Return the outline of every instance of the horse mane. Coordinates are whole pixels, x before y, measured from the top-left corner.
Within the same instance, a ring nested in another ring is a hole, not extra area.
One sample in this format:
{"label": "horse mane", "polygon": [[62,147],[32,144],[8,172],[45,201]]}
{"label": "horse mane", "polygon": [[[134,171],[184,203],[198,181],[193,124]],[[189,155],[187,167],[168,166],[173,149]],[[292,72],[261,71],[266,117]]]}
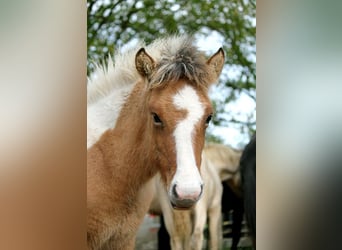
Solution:
{"label": "horse mane", "polygon": [[120,89],[125,87],[125,86],[134,84],[140,76],[135,68],[135,56],[138,48],[145,45],[143,42],[139,42],[137,46],[128,50],[124,52],[119,51],[114,55],[114,59],[109,55],[106,62],[100,63],[95,64],[95,69],[88,79],[87,86],[87,103],[89,104],[95,102],[100,99],[107,96],[114,90]]}
{"label": "horse mane", "polygon": [[189,80],[191,83],[201,87],[206,87],[214,81],[213,77],[208,68],[206,57],[203,52],[199,50],[194,44],[194,40],[193,36],[183,35],[174,35],[158,39],[148,45],[141,41],[133,48],[125,52],[117,52],[114,56],[114,60],[109,56],[106,63],[101,64],[97,64],[93,73],[88,79],[87,88],[87,100],[88,104],[95,102],[111,93],[114,90],[126,87],[124,86],[135,84],[141,77],[136,69],[135,62],[135,58],[136,54],[140,48],[144,47],[147,53],[152,57],[155,62],[155,68],[153,73],[150,78],[149,87],[153,88],[164,85],[164,83],[174,82],[183,79]]}

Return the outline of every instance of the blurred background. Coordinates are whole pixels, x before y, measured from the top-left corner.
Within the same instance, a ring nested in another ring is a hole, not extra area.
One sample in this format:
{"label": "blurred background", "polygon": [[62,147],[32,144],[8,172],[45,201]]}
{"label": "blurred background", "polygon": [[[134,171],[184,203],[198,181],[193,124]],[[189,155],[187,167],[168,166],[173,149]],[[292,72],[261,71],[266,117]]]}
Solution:
{"label": "blurred background", "polygon": [[87,0],[87,52],[88,57],[87,70],[89,76],[94,68],[94,62],[100,62],[105,60],[108,54],[112,55],[118,50],[124,50],[128,47],[135,45],[139,40],[143,40],[147,43],[167,34],[193,34],[197,40],[197,44],[209,57],[221,47],[223,47],[226,57],[225,65],[219,83],[211,91],[211,98],[215,106],[216,114],[212,123],[208,128],[207,141],[224,143],[240,149],[249,141],[250,136],[256,129],[256,4],[256,0],[208,1],[173,1],[133,0],[123,1]]}

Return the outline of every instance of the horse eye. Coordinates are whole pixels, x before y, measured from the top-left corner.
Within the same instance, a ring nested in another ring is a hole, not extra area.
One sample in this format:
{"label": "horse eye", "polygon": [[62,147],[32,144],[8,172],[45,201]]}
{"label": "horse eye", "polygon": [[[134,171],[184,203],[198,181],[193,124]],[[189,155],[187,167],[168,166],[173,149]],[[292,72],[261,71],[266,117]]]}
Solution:
{"label": "horse eye", "polygon": [[206,124],[207,126],[210,122],[212,118],[212,115],[209,115],[206,120]]}
{"label": "horse eye", "polygon": [[156,113],[152,113],[153,119],[155,124],[158,125],[162,125],[162,122],[158,115]]}

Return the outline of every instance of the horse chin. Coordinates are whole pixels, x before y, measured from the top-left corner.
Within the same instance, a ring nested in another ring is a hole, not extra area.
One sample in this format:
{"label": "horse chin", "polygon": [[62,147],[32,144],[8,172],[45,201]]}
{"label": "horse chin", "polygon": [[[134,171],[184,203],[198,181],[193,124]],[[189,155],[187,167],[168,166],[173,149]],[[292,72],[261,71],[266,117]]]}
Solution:
{"label": "horse chin", "polygon": [[182,207],[172,206],[174,210],[187,210],[191,209],[192,205],[191,207]]}
{"label": "horse chin", "polygon": [[173,209],[178,210],[186,210],[191,209],[196,202],[195,202],[192,200],[180,200],[182,201],[177,201],[176,203],[172,201],[171,200],[171,204],[173,208]]}

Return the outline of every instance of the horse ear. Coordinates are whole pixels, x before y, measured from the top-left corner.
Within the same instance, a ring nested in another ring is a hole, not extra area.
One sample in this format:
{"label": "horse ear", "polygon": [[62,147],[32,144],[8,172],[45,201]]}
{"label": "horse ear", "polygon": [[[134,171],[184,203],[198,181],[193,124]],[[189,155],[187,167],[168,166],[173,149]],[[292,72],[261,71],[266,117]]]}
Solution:
{"label": "horse ear", "polygon": [[137,53],[135,59],[136,68],[140,75],[144,77],[149,78],[152,73],[155,66],[155,63],[151,56],[147,54],[144,48],[141,48]]}
{"label": "horse ear", "polygon": [[215,81],[216,81],[221,73],[221,72],[223,68],[225,58],[223,49],[221,47],[215,54],[208,59],[207,64],[212,68],[215,75]]}

